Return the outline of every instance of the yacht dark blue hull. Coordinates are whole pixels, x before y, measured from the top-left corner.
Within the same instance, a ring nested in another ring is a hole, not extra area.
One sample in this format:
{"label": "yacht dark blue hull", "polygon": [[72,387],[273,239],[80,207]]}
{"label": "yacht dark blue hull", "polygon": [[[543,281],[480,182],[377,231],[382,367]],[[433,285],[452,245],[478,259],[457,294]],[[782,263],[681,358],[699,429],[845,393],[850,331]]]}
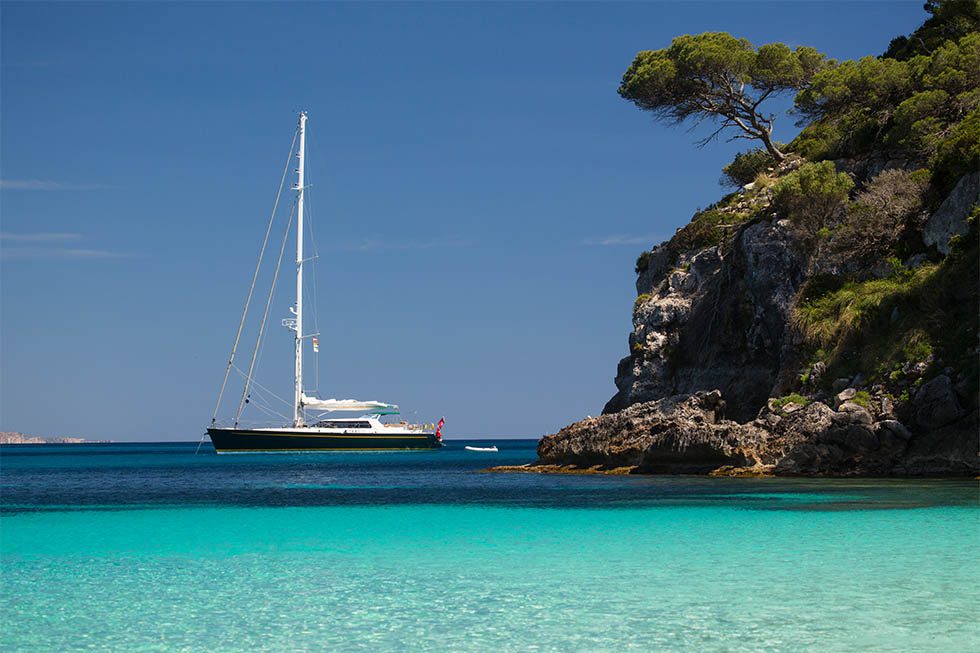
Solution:
{"label": "yacht dark blue hull", "polygon": [[292,429],[284,429],[284,431],[217,428],[206,429],[217,453],[300,451],[373,451],[428,450],[440,448],[441,444],[434,433],[402,434],[302,433]]}

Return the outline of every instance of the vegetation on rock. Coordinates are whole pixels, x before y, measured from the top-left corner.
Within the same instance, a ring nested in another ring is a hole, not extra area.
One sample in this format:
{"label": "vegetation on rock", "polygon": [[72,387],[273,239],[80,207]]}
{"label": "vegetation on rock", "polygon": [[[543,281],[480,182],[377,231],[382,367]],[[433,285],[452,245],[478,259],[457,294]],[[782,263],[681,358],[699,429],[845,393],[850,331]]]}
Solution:
{"label": "vegetation on rock", "polygon": [[828,161],[818,163],[807,163],[787,175],[773,186],[773,206],[782,217],[788,217],[804,234],[814,234],[831,220],[842,210],[854,183],[847,174],[836,172],[834,165]]}
{"label": "vegetation on rock", "polygon": [[733,138],[759,139],[776,162],[786,158],[771,137],[775,115],[763,113],[762,104],[769,98],[781,93],[806,87],[814,76],[828,64],[824,56],[809,46],[792,49],[781,43],[763,45],[757,49],[748,41],[722,31],[676,37],[666,49],[640,52],[624,75],[619,90],[620,95],[660,119],[681,123],[686,120],[721,119],[721,124],[715,132],[701,142],[705,144],[727,128],[735,131]]}
{"label": "vegetation on rock", "polygon": [[651,251],[644,251],[638,256],[635,266],[635,272],[639,274],[646,271],[648,269],[649,261],[651,255]]}
{"label": "vegetation on rock", "polygon": [[980,4],[972,0],[945,1],[941,0],[925,0],[924,9],[932,15],[910,36],[899,36],[892,40],[884,56],[901,60],[906,60],[918,55],[928,54],[948,40],[956,40],[976,30],[980,22]]}
{"label": "vegetation on rock", "polygon": [[778,398],[772,401],[770,405],[773,411],[780,412],[792,403],[800,407],[804,407],[811,403],[812,400],[798,393],[794,393]]}
{"label": "vegetation on rock", "polygon": [[937,358],[961,374],[974,401],[978,387],[977,335],[980,331],[976,281],[980,276],[980,249],[977,245],[978,234],[975,227],[966,240],[972,246],[957,250],[938,264],[926,264],[915,270],[901,269],[888,278],[845,282],[837,288],[803,301],[796,311],[796,323],[804,339],[804,348],[827,366],[824,387],[833,379],[863,374],[870,383],[880,383],[898,396],[913,381],[938,367]]}
{"label": "vegetation on rock", "polygon": [[[731,242],[750,219],[787,218],[798,234],[811,270],[793,308],[793,323],[802,336],[802,358],[827,367],[822,386],[841,376],[861,374],[867,379],[894,381],[905,376],[897,371],[925,361],[938,351],[976,380],[977,288],[977,228],[974,220],[969,234],[953,237],[954,253],[942,260],[922,242],[923,223],[965,174],[980,169],[980,8],[978,0],[931,0],[924,6],[930,17],[912,36],[895,38],[884,56],[839,62],[826,59],[815,50],[773,44],[756,49],[747,41],[720,32],[675,38],[667,49],[639,52],[623,79],[619,94],[662,119],[723,117],[722,128],[736,126],[729,103],[756,110],[772,94],[795,89],[795,109],[804,121],[799,135],[789,146],[763,141],[764,146],[741,153],[723,170],[725,182],[741,189],[708,209],[699,211],[667,244],[675,256]],[[648,251],[637,260],[637,272],[646,270]],[[878,170],[853,161],[880,161]],[[813,384],[808,367],[797,377]]]}
{"label": "vegetation on rock", "polygon": [[861,391],[857,391],[849,400],[850,402],[858,405],[867,410],[871,409],[871,403],[872,399],[869,392],[863,390]]}
{"label": "vegetation on rock", "polygon": [[[722,184],[738,187],[746,186],[754,182],[759,175],[773,168],[777,162],[769,152],[763,148],[759,148],[737,154],[732,162],[723,168]],[[778,149],[783,149],[785,145],[777,143]]]}
{"label": "vegetation on rock", "polygon": [[[729,128],[734,137],[761,140],[762,146],[740,154],[723,170],[724,182],[738,189],[696,215],[664,245],[640,255],[630,355],[620,362],[616,381],[619,392],[607,405],[602,422],[564,430],[544,449],[558,451],[587,434],[599,461],[624,428],[645,434],[646,414],[657,403],[651,423],[675,423],[679,406],[706,392],[719,392],[704,420],[682,420],[692,457],[710,449],[737,466],[741,458],[772,466],[776,473],[977,473],[976,433],[980,423],[980,286],[980,0],[928,0],[929,19],[911,35],[895,39],[883,55],[838,63],[811,49],[772,44],[757,49],[743,39],[717,32],[675,38],[667,49],[639,52],[623,79],[618,93],[662,121],[719,120],[721,125],[702,144]],[[759,109],[774,94],[792,91],[801,133],[787,146],[772,141],[773,118]],[[656,470],[674,454],[650,432],[632,444],[641,468]],[[742,423],[716,421],[724,410]],[[703,433],[702,422],[718,426]]]}
{"label": "vegetation on rock", "polygon": [[937,170],[939,194],[947,192],[958,177],[980,167],[980,98],[977,76],[980,65],[979,3],[975,0],[929,1],[925,7],[933,16],[910,37],[896,39],[884,55],[830,65],[815,73],[808,86],[797,94],[794,105],[807,124],[788,148],[813,161],[827,159],[864,156],[873,151],[895,158],[904,158]]}
{"label": "vegetation on rock", "polygon": [[867,183],[847,208],[843,223],[831,233],[830,248],[836,253],[867,264],[886,259],[894,252],[901,250],[910,251],[915,245],[907,242],[924,203],[926,193],[929,187],[929,172],[925,170],[911,171],[894,169],[884,171]]}
{"label": "vegetation on rock", "polygon": [[734,227],[749,217],[744,213],[727,211],[716,209],[709,209],[695,215],[691,222],[680,229],[671,241],[672,249],[677,253],[692,251],[719,244],[725,237],[734,233]]}

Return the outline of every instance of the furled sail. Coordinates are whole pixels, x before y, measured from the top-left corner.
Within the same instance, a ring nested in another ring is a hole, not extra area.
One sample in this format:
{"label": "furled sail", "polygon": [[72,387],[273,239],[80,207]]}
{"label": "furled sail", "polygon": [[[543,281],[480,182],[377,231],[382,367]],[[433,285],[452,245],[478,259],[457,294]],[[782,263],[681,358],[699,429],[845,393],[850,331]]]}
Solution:
{"label": "furled sail", "polygon": [[397,414],[399,406],[376,401],[361,401],[350,399],[321,399],[302,394],[302,403],[305,408],[317,411],[337,411],[382,414]]}

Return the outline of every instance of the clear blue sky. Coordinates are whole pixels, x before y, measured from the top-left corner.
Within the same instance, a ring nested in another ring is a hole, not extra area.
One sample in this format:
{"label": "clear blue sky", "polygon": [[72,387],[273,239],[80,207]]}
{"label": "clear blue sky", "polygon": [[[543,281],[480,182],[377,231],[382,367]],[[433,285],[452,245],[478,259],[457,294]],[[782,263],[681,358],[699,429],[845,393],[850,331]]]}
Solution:
{"label": "clear blue sky", "polygon": [[[614,391],[615,364],[627,351],[636,257],[720,196],[719,173],[738,145],[692,146],[697,135],[659,125],[615,95],[619,78],[638,50],[665,47],[674,35],[724,29],[758,44],[773,41],[812,45],[838,59],[881,53],[894,36],[912,31],[925,17],[920,1],[859,3],[442,4],[2,3],[2,267],[0,429],[131,441],[199,439],[211,410],[299,109],[310,112],[312,196],[319,248],[321,395],[399,402],[407,416],[430,422],[445,414],[448,437],[537,437],[600,409]],[[285,397],[291,390],[290,334],[279,325],[289,302],[287,292],[278,296],[258,379]],[[782,117],[776,130],[784,141],[795,134],[791,117]]]}

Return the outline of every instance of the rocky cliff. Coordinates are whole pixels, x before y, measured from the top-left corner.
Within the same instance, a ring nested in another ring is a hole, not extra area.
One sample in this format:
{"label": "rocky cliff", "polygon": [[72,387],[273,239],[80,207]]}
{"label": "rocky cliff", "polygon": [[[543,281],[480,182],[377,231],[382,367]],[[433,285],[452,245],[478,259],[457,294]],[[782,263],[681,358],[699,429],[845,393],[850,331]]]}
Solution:
{"label": "rocky cliff", "polygon": [[[771,215],[747,220],[717,245],[677,253],[671,242],[657,246],[646,256],[638,277],[629,355],[620,361],[616,377],[617,393],[607,404],[603,415],[578,422],[542,439],[537,450],[541,464],[604,469],[630,468],[636,473],[764,473],[820,475],[900,475],[977,474],[980,445],[975,376],[968,360],[945,360],[939,348],[923,350],[922,360],[905,360],[885,376],[850,366],[853,374],[829,379],[826,361],[811,362],[797,316],[808,285],[841,263],[832,254],[807,247],[789,221]],[[936,241],[947,244],[956,234],[969,233],[968,219],[977,200],[978,174],[965,175],[935,213],[920,218],[920,237],[940,219],[945,226]],[[929,254],[909,256],[909,266],[950,266],[955,262],[937,248]],[[976,270],[976,248],[961,253],[958,262]],[[861,270],[871,283],[889,272],[872,268]],[[967,325],[973,334],[973,345],[964,355],[976,359],[976,326]],[[977,284],[977,273],[959,279],[962,284]],[[969,312],[977,311],[975,294],[967,299]],[[837,361],[835,369],[848,369],[847,361]],[[886,321],[896,321],[897,303]]]}
{"label": "rocky cliff", "polygon": [[669,243],[654,248],[637,280],[638,298],[634,309],[633,330],[629,337],[630,355],[620,361],[616,378],[617,394],[606,404],[605,413],[615,412],[631,405],[671,395],[720,389],[728,404],[729,415],[741,419],[751,418],[768,397],[789,385],[784,371],[799,364],[790,327],[792,303],[805,277],[806,259],[795,245],[789,225],[779,221],[755,219],[738,228],[730,241],[703,249],[674,254]]}
{"label": "rocky cliff", "polygon": [[[642,254],[637,262],[636,298],[628,355],[619,362],[615,380],[617,391],[600,416],[580,421],[540,440],[538,464],[569,468],[628,469],[643,473],[765,473],[823,475],[901,475],[978,474],[978,425],[980,277],[977,221],[980,214],[980,92],[975,75],[958,79],[957,109],[911,123],[930,134],[911,139],[904,111],[921,111],[924,96],[943,97],[919,71],[951,75],[949,57],[915,51],[912,39],[894,45],[886,55],[909,71],[909,83],[879,102],[874,120],[853,93],[808,125],[788,149],[791,154],[778,164],[756,151],[726,169],[726,173],[753,157],[764,163],[739,181],[741,188],[697,215],[670,240]],[[921,38],[947,38],[933,51],[957,51],[974,71],[980,63],[980,33],[955,36],[929,21],[916,33]],[[862,139],[842,134],[864,119]]]}

